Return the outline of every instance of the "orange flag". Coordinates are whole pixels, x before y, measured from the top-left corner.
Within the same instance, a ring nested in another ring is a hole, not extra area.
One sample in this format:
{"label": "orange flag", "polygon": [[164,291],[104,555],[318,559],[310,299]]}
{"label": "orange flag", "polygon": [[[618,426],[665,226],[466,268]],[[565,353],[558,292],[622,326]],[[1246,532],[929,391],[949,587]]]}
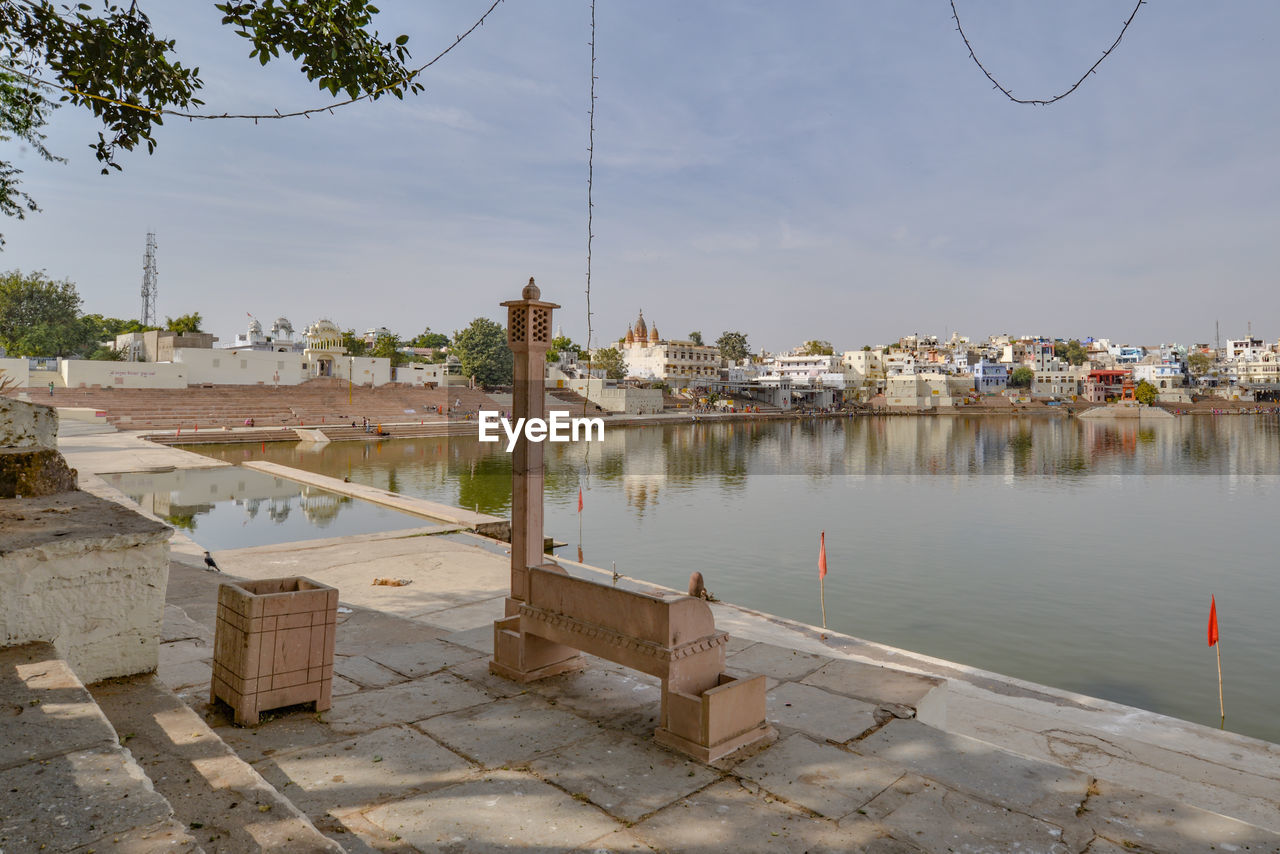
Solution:
{"label": "orange flag", "polygon": [[824,579],[827,573],[827,560],[825,546],[825,531],[820,534],[820,551],[818,564],[819,568],[819,578]]}
{"label": "orange flag", "polygon": [[583,509],[583,493],[581,487],[578,492],[577,511],[579,513],[581,513]]}
{"label": "orange flag", "polygon": [[1212,647],[1218,643],[1219,635],[1218,624],[1216,610],[1216,599],[1211,595],[1211,603],[1210,614],[1207,629],[1207,634],[1208,646]]}

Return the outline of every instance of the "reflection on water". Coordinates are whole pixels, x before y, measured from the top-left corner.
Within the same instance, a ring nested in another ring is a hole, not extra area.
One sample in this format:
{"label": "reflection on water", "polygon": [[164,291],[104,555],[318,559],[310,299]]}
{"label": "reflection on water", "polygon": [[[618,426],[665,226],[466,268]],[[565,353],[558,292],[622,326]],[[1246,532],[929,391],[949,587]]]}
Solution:
{"label": "reflection on water", "polygon": [[177,528],[187,531],[204,547],[215,550],[273,544],[323,537],[342,536],[424,526],[426,520],[251,470],[232,466],[156,473],[142,472],[105,475],[106,480],[142,507]]}
{"label": "reflection on water", "polygon": [[[1227,728],[1280,742],[1280,667],[1274,511],[1280,487],[1280,421],[1273,415],[1183,418],[1149,423],[1022,417],[907,417],[731,423],[609,429],[602,444],[546,446],[546,531],[595,564],[681,589],[696,568],[720,598],[814,624],[820,620],[816,575],[817,534],[825,529],[831,571],[826,580],[828,623],[840,631],[984,668],[1217,725],[1217,681],[1213,654],[1203,643],[1209,596],[1217,595],[1226,669],[1251,677],[1226,680]],[[200,449],[233,461],[262,458],[497,515],[510,512],[510,457],[498,447],[465,438],[364,443]],[[578,538],[577,491],[584,488],[583,537]]]}

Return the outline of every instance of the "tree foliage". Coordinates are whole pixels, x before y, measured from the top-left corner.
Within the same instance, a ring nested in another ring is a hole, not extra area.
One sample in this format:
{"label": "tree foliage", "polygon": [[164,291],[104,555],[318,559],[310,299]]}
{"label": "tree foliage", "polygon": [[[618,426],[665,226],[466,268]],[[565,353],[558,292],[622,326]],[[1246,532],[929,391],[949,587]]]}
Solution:
{"label": "tree foliage", "polygon": [[582,349],[567,336],[560,335],[554,337],[552,341],[546,357],[548,362],[554,361],[558,361],[561,353],[571,353],[576,356]]}
{"label": "tree foliage", "polygon": [[617,348],[606,348],[595,351],[592,357],[592,368],[604,369],[607,379],[619,380],[624,378],[627,374],[627,366],[622,354]]}
{"label": "tree foliage", "polygon": [[1054,342],[1054,356],[1074,366],[1082,365],[1089,358],[1086,350],[1078,339],[1072,339],[1067,342]]}
{"label": "tree foliage", "polygon": [[430,327],[426,327],[422,333],[414,338],[409,342],[409,346],[417,348],[431,348],[435,349],[449,347],[449,340],[448,336],[441,333],[435,333],[430,330]]}
{"label": "tree foliage", "polygon": [[73,283],[68,280],[57,281],[50,279],[42,272],[24,274],[15,270],[0,274],[0,344],[11,356],[68,356],[84,347],[87,342],[87,328],[80,318],[81,299]]}
{"label": "tree foliage", "polygon": [[[55,162],[65,162],[64,158],[56,157],[44,145],[45,135],[40,131],[47,121],[48,113],[56,106],[46,101],[41,93],[22,78],[0,70],[0,142],[22,141],[44,160]],[[21,171],[8,162],[0,161],[0,212],[22,220],[27,212],[36,212],[40,209],[32,198],[19,189]],[[0,234],[0,247],[5,243]]]}
{"label": "tree foliage", "polygon": [[1188,366],[1192,374],[1197,377],[1203,376],[1211,370],[1215,365],[1215,361],[1213,357],[1206,353],[1196,351],[1192,353],[1188,356]]}
{"label": "tree foliage", "polygon": [[1008,381],[1009,386],[1015,388],[1029,388],[1034,378],[1034,371],[1028,366],[1022,365],[1017,367],[1010,373]]}
{"label": "tree foliage", "polygon": [[342,332],[341,344],[347,355],[355,357],[361,357],[366,355],[368,347],[363,337],[357,336],[353,329]]}
{"label": "tree foliage", "polygon": [[369,353],[373,357],[389,359],[392,367],[397,367],[405,363],[407,357],[399,350],[403,345],[399,337],[393,334],[382,334],[377,337],[373,346]]}
{"label": "tree foliage", "polygon": [[187,314],[174,318],[165,317],[165,328],[180,335],[184,334],[201,332],[202,316],[197,312]]}
{"label": "tree foliage", "polygon": [[716,345],[720,350],[722,357],[732,362],[737,362],[751,355],[746,333],[734,331],[724,331],[716,341]]}
{"label": "tree foliage", "polygon": [[811,340],[805,342],[801,349],[802,355],[833,355],[834,351],[830,342],[822,340]]}
{"label": "tree foliage", "polygon": [[688,335],[689,340],[696,345],[703,345],[703,337],[701,331],[691,331]]}
{"label": "tree foliage", "polygon": [[[26,75],[44,78],[65,87],[58,100],[89,111],[103,127],[93,148],[104,173],[121,168],[116,155],[144,144],[150,154],[156,146],[155,129],[163,123],[162,109],[188,110],[201,105],[199,69],[183,66],[174,55],[175,41],[158,36],[137,0],[126,5],[103,0],[99,11],[87,2],[57,6],[49,0],[0,1],[0,64],[11,70],[0,84],[0,135],[12,134],[25,140],[47,159],[58,159],[44,150],[40,130],[55,104]],[[404,63],[409,57],[406,35],[384,43],[370,25],[377,10],[368,0],[233,0],[212,4],[222,15],[221,21],[250,42],[250,55],[264,65],[284,52],[299,62],[301,72],[325,91],[372,98],[421,91]],[[15,217],[38,209],[30,197],[16,189],[18,171],[7,162],[0,162],[0,210]]]}
{"label": "tree foliage", "polygon": [[1134,395],[1138,402],[1145,405],[1154,405],[1158,397],[1159,392],[1156,386],[1144,379],[1139,381],[1134,390]]}
{"label": "tree foliage", "polygon": [[458,357],[464,376],[474,377],[478,384],[487,387],[507,385],[512,382],[514,360],[513,355],[507,344],[506,329],[501,325],[486,318],[476,318],[469,326],[453,335],[452,353]]}

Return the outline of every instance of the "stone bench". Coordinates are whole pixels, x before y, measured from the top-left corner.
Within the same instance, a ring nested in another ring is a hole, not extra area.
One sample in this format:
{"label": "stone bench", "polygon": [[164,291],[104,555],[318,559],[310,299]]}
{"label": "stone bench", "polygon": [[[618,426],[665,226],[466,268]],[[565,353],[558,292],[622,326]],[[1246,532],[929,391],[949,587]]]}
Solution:
{"label": "stone bench", "polygon": [[716,629],[710,607],[700,599],[674,594],[663,596],[630,591],[567,575],[561,567],[551,564],[527,569],[527,601],[509,600],[519,611],[495,623],[494,657],[489,666],[493,673],[522,683],[583,668],[582,651],[661,679],[661,707],[655,741],[709,763],[773,732],[765,720],[765,676],[735,678],[725,673],[725,647],[730,636]]}

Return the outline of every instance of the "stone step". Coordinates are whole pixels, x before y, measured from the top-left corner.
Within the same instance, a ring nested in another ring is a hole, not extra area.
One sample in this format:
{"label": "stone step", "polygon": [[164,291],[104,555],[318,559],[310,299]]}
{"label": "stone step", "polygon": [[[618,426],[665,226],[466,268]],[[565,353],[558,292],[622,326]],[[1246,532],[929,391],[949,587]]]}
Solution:
{"label": "stone step", "polygon": [[152,673],[139,676],[108,680],[89,686],[94,699],[159,792],[172,807],[174,816],[207,850],[227,854],[309,854],[313,852],[344,852],[342,847],[319,832],[308,818],[224,743],[207,724]]}
{"label": "stone step", "polygon": [[198,854],[204,850],[131,754],[77,676],[49,643],[33,643],[0,648],[0,705],[5,723],[0,729],[0,776],[4,781],[3,807],[0,811],[0,851],[127,851],[133,854]]}

